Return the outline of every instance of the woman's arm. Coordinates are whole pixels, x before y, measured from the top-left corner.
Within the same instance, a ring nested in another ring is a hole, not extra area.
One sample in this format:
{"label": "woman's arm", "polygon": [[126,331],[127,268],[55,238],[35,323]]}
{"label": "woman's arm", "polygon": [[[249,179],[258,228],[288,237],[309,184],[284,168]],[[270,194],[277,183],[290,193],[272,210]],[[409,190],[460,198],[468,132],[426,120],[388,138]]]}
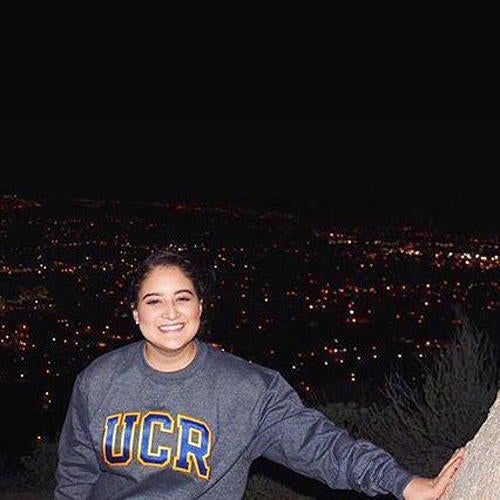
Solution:
{"label": "woman's arm", "polygon": [[345,430],[337,426],[321,412],[304,406],[298,395],[284,379],[278,375],[270,383],[266,394],[262,399],[259,428],[248,453],[251,459],[261,456],[282,464],[295,471],[323,482],[333,489],[350,489],[372,496],[391,493],[398,499],[403,499],[403,490],[418,476],[400,466],[391,455],[381,448],[366,440],[356,439]]}
{"label": "woman's arm", "polygon": [[58,463],[56,471],[56,487],[54,493],[54,500],[75,499],[83,500],[90,497],[92,488],[97,479],[99,468],[98,460],[89,435],[87,425],[88,407],[85,392],[82,388],[82,380],[79,376],[75,383],[63,427],[59,438],[58,453]]}

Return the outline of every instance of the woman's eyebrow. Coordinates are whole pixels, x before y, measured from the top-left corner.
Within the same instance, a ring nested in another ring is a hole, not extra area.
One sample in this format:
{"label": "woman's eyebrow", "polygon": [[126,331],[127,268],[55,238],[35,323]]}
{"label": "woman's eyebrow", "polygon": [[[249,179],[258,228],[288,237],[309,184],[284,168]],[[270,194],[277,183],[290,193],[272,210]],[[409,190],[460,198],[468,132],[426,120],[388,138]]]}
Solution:
{"label": "woman's eyebrow", "polygon": [[153,292],[152,293],[148,293],[143,296],[142,299],[143,300],[147,298],[147,297],[154,296],[160,296],[163,294]]}
{"label": "woman's eyebrow", "polygon": [[[175,290],[174,295],[177,295],[181,293],[188,293],[193,296],[194,296],[194,294],[192,290],[186,289],[182,289],[177,291],[176,292]],[[147,297],[154,296],[161,296],[164,294],[157,292],[152,292],[145,294],[142,298],[142,300],[146,299]]]}

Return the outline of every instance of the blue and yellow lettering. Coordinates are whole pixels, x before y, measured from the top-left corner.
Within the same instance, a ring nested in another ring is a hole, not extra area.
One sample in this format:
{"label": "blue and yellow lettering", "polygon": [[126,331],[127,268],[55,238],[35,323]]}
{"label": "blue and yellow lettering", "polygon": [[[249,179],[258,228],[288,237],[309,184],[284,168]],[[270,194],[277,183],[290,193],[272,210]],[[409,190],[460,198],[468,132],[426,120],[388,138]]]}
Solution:
{"label": "blue and yellow lettering", "polygon": [[[117,414],[107,417],[105,425],[105,430],[103,438],[103,453],[104,461],[111,465],[118,465],[122,466],[127,465],[132,461],[132,450],[135,430],[140,414],[136,413],[125,413],[123,414]],[[120,438],[117,437],[120,433]]]}
{"label": "blue and yellow lettering", "polygon": [[143,416],[141,423],[141,428],[139,440],[139,448],[138,459],[143,465],[164,466],[169,463],[171,452],[171,447],[159,443],[162,433],[173,433],[174,429],[174,419],[166,412],[150,412]]}
{"label": "blue and yellow lettering", "polygon": [[[119,413],[108,416],[105,421],[102,443],[103,460],[110,466],[125,466],[131,463],[135,456],[136,460],[144,466],[164,467],[169,466],[178,471],[189,474],[193,473],[203,479],[208,480],[210,473],[208,458],[211,454],[212,436],[211,430],[205,422],[189,416],[179,414],[176,422],[169,412],[159,411],[151,411],[146,413],[141,417],[141,413],[135,412]],[[169,446],[168,441],[177,429],[177,441],[176,456],[171,464],[171,458],[173,445]],[[136,440],[137,427],[141,428]]]}
{"label": "blue and yellow lettering", "polygon": [[177,447],[177,451],[173,468],[180,471],[190,473],[194,464],[198,476],[205,479],[209,478],[210,468],[207,462],[207,458],[210,454],[211,442],[211,431],[205,423],[188,416],[178,415],[177,420],[177,424],[180,430]]}

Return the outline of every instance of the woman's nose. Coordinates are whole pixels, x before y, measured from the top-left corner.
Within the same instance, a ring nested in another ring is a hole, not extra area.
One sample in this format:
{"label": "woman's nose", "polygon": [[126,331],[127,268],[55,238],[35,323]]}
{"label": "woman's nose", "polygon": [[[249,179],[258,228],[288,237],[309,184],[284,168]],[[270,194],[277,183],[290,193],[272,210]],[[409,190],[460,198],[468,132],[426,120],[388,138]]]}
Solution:
{"label": "woman's nose", "polygon": [[178,313],[178,312],[174,304],[169,303],[163,308],[162,312],[162,316],[166,318],[173,318],[177,317]]}

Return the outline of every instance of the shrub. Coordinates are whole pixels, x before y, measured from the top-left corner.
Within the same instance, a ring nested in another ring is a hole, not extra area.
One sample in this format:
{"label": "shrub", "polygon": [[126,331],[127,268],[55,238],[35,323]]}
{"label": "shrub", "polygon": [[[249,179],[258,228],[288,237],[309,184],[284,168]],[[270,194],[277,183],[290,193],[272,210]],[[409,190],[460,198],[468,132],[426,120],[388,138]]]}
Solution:
{"label": "shrub", "polygon": [[323,413],[333,422],[338,426],[347,430],[350,434],[355,435],[360,434],[360,425],[362,425],[364,419],[368,415],[369,411],[368,409],[361,406],[356,402],[350,402],[346,403],[338,402],[332,402],[316,408]]}
{"label": "shrub", "polygon": [[280,499],[287,500],[301,500],[312,499],[313,497],[303,495],[295,491],[280,481],[270,478],[258,473],[250,474],[244,497],[244,500],[263,500],[267,499],[272,500]]}
{"label": "shrub", "polygon": [[459,325],[450,343],[435,356],[430,363],[422,364],[422,383],[411,386],[398,372],[388,376],[381,401],[371,406],[358,423],[361,435],[389,451],[404,466],[420,474],[435,476],[454,450],[473,438],[485,420],[496,396],[498,385],[499,364],[493,339],[488,333],[477,328],[468,317],[458,311]]}
{"label": "shrub", "polygon": [[20,459],[25,471],[25,481],[27,486],[42,490],[52,491],[55,486],[55,472],[57,464],[57,444],[50,440],[42,440],[35,448],[31,454],[24,456]]}

